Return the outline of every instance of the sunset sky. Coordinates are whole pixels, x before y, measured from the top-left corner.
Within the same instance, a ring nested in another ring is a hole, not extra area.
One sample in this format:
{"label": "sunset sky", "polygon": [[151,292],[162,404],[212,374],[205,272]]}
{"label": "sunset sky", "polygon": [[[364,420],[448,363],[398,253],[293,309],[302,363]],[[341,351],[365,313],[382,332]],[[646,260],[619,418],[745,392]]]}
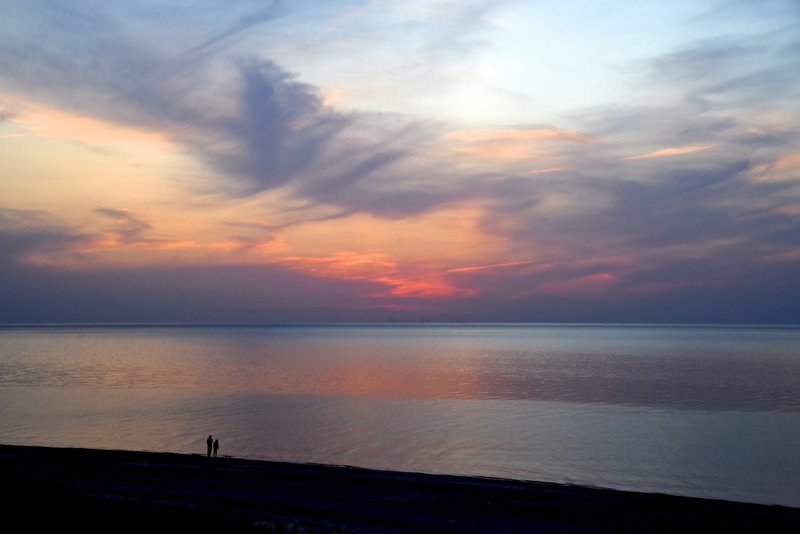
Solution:
{"label": "sunset sky", "polygon": [[0,322],[193,322],[432,321],[800,323],[800,3],[795,0],[515,0],[505,1],[381,0],[211,1],[3,0],[0,39]]}

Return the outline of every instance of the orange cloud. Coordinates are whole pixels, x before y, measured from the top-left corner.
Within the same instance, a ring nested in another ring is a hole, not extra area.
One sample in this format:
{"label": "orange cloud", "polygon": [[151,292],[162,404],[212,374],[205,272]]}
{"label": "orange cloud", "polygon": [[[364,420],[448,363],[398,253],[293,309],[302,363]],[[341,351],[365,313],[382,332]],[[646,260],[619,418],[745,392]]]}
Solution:
{"label": "orange cloud", "polygon": [[435,275],[429,275],[420,277],[391,276],[381,277],[374,280],[386,284],[392,287],[390,291],[393,296],[404,297],[415,297],[428,298],[449,296],[458,292],[463,294],[463,291],[458,291],[450,284]]}
{"label": "orange cloud", "polygon": [[123,126],[101,121],[90,117],[74,114],[40,104],[16,100],[19,108],[14,115],[13,122],[24,129],[29,135],[74,141],[104,146],[129,146],[148,147],[152,149],[168,150],[174,147],[165,136],[157,132]]}
{"label": "orange cloud", "polygon": [[283,262],[289,264],[292,268],[323,277],[353,280],[375,279],[389,272],[394,272],[396,268],[396,263],[387,259],[384,254],[374,253],[343,252],[335,255],[319,257],[284,257]]}
{"label": "orange cloud", "polygon": [[538,262],[531,260],[522,260],[520,261],[515,261],[498,263],[482,265],[461,267],[450,269],[446,273],[459,273],[483,271],[505,268],[529,265],[543,265]]}
{"label": "orange cloud", "polygon": [[784,169],[800,169],[800,152],[796,153],[790,154],[779,159],[775,164],[775,168],[783,170]]}
{"label": "orange cloud", "polygon": [[[458,293],[468,293],[468,291],[458,289],[443,279],[440,273],[434,270],[427,270],[415,268],[413,273],[406,273],[397,262],[387,259],[387,255],[380,253],[365,253],[345,252],[330,256],[320,257],[289,257],[281,260],[292,268],[321,277],[348,280],[368,281],[388,286],[388,295],[400,297],[409,297],[428,298],[448,296]],[[385,297],[387,294],[376,294],[372,297]]]}
{"label": "orange cloud", "polygon": [[100,230],[80,232],[76,230],[71,237],[49,243],[29,252],[24,261],[30,264],[79,268],[91,265],[138,265],[168,261],[189,261],[201,258],[205,262],[226,261],[232,253],[241,254],[256,252],[271,251],[282,246],[279,235],[256,238],[241,237],[221,238],[209,238],[206,242],[191,238],[166,237],[153,232],[153,225],[129,209],[99,208],[94,210],[94,214],[101,216],[100,223],[95,219],[94,224],[103,224],[106,228]]}
{"label": "orange cloud", "polygon": [[698,144],[694,145],[690,145],[678,147],[667,148],[644,154],[631,156],[624,158],[626,160],[632,160],[653,158],[694,153],[706,150],[718,146],[715,144]]}
{"label": "orange cloud", "polygon": [[525,141],[554,140],[585,143],[589,143],[595,141],[592,137],[586,134],[580,132],[568,130],[561,130],[553,128],[539,128],[535,129],[487,129],[477,130],[455,131],[448,133],[447,137],[454,140],[468,142],[483,142],[503,140],[510,141]]}
{"label": "orange cloud", "polygon": [[537,169],[530,170],[527,174],[532,175],[551,173],[556,172],[561,172],[567,169],[564,167],[549,167],[551,168]]}
{"label": "orange cloud", "polygon": [[754,175],[756,180],[763,181],[772,181],[795,180],[800,179],[800,153],[791,153],[782,157],[771,163],[764,163],[754,166],[752,170],[752,175]]}
{"label": "orange cloud", "polygon": [[[540,159],[543,155],[547,142],[557,141],[561,142],[584,143],[594,142],[594,138],[580,132],[550,128],[540,128],[536,129],[494,129],[459,131],[454,131],[447,134],[447,138],[457,143],[455,150],[460,153],[484,159],[507,160],[525,160]],[[550,172],[549,168],[540,172]]]}

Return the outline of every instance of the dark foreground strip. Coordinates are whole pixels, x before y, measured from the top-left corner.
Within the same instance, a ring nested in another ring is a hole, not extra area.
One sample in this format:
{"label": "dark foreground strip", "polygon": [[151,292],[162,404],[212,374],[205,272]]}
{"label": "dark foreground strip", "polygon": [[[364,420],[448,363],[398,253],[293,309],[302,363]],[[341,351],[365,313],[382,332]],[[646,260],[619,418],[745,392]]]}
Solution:
{"label": "dark foreground strip", "polygon": [[271,462],[177,454],[0,445],[0,503],[6,532],[134,532],[299,532],[313,533],[430,532],[783,532],[800,533],[800,508],[781,507],[523,481],[392,472],[345,467]]}

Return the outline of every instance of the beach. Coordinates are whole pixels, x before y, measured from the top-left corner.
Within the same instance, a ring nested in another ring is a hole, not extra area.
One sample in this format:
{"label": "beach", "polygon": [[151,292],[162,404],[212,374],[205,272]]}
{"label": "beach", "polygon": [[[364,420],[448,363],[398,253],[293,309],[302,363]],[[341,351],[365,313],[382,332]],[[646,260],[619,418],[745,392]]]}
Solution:
{"label": "beach", "polygon": [[796,532],[800,525],[800,508],[763,505],[525,481],[385,471],[343,466],[263,461],[193,454],[1,445],[0,466],[6,522],[20,531],[79,528],[82,532],[127,531],[156,528],[200,532],[681,532],[689,531]]}

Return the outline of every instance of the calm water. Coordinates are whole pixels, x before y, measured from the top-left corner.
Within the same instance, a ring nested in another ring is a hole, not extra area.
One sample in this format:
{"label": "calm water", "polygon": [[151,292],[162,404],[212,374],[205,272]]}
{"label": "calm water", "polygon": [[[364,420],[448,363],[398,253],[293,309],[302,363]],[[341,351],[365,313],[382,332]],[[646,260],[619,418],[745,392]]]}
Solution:
{"label": "calm water", "polygon": [[2,443],[204,453],[207,434],[220,438],[220,454],[240,457],[350,465],[397,470],[463,474],[576,483],[615,488],[723,498],[731,500],[800,506],[800,328],[639,326],[393,325],[228,327],[0,327],[0,430]]}

